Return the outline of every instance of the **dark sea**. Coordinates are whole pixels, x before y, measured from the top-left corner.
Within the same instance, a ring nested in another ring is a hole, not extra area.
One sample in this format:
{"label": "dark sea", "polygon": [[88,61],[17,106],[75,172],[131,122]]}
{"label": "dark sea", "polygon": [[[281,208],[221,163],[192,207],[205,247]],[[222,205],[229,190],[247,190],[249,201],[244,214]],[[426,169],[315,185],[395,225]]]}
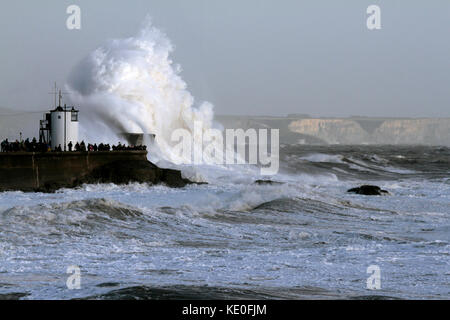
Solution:
{"label": "dark sea", "polygon": [[[252,167],[199,167],[196,174],[209,184],[192,185],[179,189],[142,184],[116,185],[111,184],[85,185],[77,189],[65,189],[52,194],[13,192],[0,193],[0,299],[346,299],[450,299],[450,149],[443,147],[381,146],[320,146],[282,145],[280,152],[280,173],[270,178],[259,176],[259,171]],[[347,193],[348,189],[365,184],[377,185],[391,193],[383,196],[369,196]],[[368,288],[369,266],[379,268],[379,289]],[[79,289],[70,289],[67,284],[74,267],[79,268]],[[254,184],[257,179],[270,179],[279,183]]]}

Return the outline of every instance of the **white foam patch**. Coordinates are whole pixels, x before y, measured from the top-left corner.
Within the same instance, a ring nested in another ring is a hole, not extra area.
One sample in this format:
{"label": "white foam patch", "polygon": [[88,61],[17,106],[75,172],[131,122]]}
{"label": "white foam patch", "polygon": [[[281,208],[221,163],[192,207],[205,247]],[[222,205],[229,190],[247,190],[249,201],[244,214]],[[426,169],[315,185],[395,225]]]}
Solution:
{"label": "white foam patch", "polygon": [[[115,143],[119,141],[118,132],[156,134],[156,142],[159,152],[153,149],[153,154],[159,158],[174,162],[183,160],[182,156],[173,151],[175,143],[170,140],[174,129],[185,129],[192,133],[195,120],[201,122],[204,131],[213,127],[213,105],[205,101],[194,108],[194,98],[186,88],[187,86],[180,76],[181,69],[180,65],[174,65],[170,57],[173,47],[166,35],[152,25],[148,18],[139,33],[135,36],[124,39],[111,40],[88,55],[72,72],[67,87],[73,93],[70,97],[71,101],[81,109],[80,116],[82,124],[81,133],[89,142],[102,142]],[[193,136],[194,141],[202,137]]]}

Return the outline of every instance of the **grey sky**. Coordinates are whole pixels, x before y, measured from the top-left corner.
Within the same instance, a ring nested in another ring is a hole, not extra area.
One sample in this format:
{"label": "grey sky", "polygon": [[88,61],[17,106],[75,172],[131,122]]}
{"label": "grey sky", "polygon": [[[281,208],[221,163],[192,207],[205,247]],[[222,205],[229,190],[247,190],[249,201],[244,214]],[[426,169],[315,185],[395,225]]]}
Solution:
{"label": "grey sky", "polygon": [[[207,100],[214,104],[216,114],[284,115],[290,113],[306,113],[318,116],[345,116],[352,115],[406,117],[450,117],[450,44],[448,37],[450,26],[450,0],[419,1],[409,0],[310,0],[306,1],[216,0],[141,0],[113,1],[109,0],[35,1],[16,0],[1,4],[0,19],[0,107],[45,110],[52,106],[50,92],[54,81],[64,83],[75,64],[107,39],[134,36],[147,13],[151,16],[155,25],[166,33],[176,48],[172,59],[183,67],[182,76],[197,102]],[[71,4],[78,4],[82,11],[82,29],[76,32],[66,29],[66,7]],[[366,9],[371,3],[381,6],[382,30],[370,31],[366,28]]]}

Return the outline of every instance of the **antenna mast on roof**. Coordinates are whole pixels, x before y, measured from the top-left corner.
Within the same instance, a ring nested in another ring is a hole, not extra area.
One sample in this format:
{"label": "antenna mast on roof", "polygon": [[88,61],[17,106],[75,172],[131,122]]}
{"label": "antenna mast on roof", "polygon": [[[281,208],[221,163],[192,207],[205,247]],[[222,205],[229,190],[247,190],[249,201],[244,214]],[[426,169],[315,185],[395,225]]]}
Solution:
{"label": "antenna mast on roof", "polygon": [[[56,110],[56,107],[61,106],[62,95],[65,94],[70,94],[67,92],[62,92],[60,88],[59,90],[57,87],[56,81],[54,84],[54,92],[50,92],[49,94],[53,94],[54,96],[54,107]],[[59,102],[57,106],[57,96],[58,98],[58,102]]]}

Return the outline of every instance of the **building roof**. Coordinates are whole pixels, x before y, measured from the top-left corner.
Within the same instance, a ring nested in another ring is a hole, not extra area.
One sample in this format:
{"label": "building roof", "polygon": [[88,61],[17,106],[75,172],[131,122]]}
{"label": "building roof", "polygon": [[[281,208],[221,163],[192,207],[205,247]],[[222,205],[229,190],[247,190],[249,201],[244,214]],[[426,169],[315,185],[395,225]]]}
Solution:
{"label": "building roof", "polygon": [[66,111],[67,112],[79,112],[79,110],[74,110],[76,109],[72,106],[70,109],[68,108],[67,107],[65,111],[64,108],[60,106],[57,107],[53,110],[49,111],[52,112],[62,112]]}

